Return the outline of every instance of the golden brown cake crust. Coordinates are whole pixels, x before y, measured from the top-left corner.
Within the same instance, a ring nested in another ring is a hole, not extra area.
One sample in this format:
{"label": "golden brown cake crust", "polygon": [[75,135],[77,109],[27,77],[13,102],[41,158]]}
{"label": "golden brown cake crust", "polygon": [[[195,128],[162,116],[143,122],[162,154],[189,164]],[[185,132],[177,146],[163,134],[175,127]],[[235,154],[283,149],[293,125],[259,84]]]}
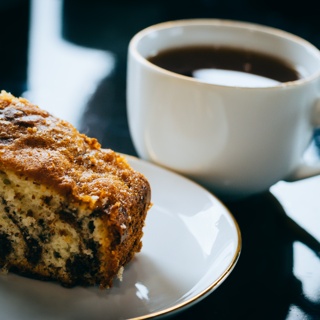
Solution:
{"label": "golden brown cake crust", "polygon": [[104,206],[103,200],[114,194],[114,190],[121,190],[123,197],[123,201],[128,201],[126,188],[134,188],[136,183],[140,184],[143,177],[138,173],[134,173],[123,157],[111,150],[102,150],[96,139],[81,134],[68,122],[58,119],[22,98],[17,98],[3,91],[0,95],[0,166],[13,171],[18,172],[39,182],[52,187],[61,194],[69,197],[71,201],[87,202],[93,209]]}

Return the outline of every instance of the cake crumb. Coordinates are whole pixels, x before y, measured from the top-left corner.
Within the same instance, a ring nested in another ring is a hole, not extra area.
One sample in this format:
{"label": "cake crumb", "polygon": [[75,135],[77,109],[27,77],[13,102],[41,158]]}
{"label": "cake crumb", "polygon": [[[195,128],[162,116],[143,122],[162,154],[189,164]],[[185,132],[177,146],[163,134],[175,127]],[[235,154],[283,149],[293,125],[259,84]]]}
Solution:
{"label": "cake crumb", "polygon": [[117,277],[121,282],[123,280],[123,276],[124,268],[123,266],[121,267],[120,268],[118,272]]}

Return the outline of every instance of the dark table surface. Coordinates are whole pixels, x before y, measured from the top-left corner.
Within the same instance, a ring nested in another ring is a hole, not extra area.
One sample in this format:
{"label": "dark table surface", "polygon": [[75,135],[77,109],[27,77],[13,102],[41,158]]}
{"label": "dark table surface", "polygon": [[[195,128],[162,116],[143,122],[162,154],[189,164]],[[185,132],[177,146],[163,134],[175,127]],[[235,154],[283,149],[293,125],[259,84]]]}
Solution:
{"label": "dark table surface", "polygon": [[[295,5],[290,1],[231,1],[153,1],[132,2],[128,1],[41,0],[27,1],[21,0],[7,1],[0,1],[2,37],[0,56],[2,63],[0,76],[1,88],[18,95],[23,95],[55,115],[71,122],[82,132],[99,139],[103,147],[136,156],[128,129],[125,106],[126,51],[130,38],[139,30],[154,23],[172,19],[205,17],[234,19],[265,24],[283,29],[301,36],[320,48],[320,24],[316,3],[309,0]],[[293,183],[279,182],[266,193],[232,203],[225,203],[239,224],[243,240],[242,254],[234,270],[222,285],[205,299],[178,314],[173,315],[171,319],[320,319],[320,176]],[[319,161],[319,135],[315,132],[313,146],[308,155],[310,161]]]}

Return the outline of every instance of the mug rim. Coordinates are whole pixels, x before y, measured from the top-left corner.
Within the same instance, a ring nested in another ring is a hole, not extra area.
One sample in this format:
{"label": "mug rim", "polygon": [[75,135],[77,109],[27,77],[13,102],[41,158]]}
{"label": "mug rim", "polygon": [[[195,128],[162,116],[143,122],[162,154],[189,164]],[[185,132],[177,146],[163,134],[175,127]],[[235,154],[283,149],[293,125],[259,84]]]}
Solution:
{"label": "mug rim", "polygon": [[284,30],[262,24],[237,20],[209,18],[193,18],[187,19],[171,20],[155,24],[147,27],[141,30],[133,36],[129,43],[129,54],[131,54],[146,66],[168,76],[187,81],[195,82],[200,85],[204,85],[248,90],[267,90],[293,87],[308,83],[320,77],[320,71],[313,72],[309,75],[299,79],[265,87],[250,87],[231,85],[232,86],[209,83],[201,80],[179,74],[160,67],[152,63],[139,53],[137,46],[140,40],[154,31],[168,29],[175,27],[192,26],[206,26],[239,27],[251,31],[258,31],[278,37],[285,38],[311,50],[313,55],[314,55],[320,60],[320,51],[317,47],[307,40],[299,36]]}

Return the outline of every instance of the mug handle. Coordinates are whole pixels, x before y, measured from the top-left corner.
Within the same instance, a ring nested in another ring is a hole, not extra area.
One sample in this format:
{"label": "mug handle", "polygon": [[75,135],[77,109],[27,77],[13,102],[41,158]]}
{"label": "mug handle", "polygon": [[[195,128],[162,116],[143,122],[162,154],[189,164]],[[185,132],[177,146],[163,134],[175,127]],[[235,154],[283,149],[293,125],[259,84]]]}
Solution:
{"label": "mug handle", "polygon": [[[284,179],[285,181],[292,182],[320,175],[320,162],[315,164],[309,164],[305,161],[301,161],[301,162],[294,172]],[[316,102],[313,110],[312,119],[312,124],[314,128],[320,127],[320,98],[318,98]]]}

